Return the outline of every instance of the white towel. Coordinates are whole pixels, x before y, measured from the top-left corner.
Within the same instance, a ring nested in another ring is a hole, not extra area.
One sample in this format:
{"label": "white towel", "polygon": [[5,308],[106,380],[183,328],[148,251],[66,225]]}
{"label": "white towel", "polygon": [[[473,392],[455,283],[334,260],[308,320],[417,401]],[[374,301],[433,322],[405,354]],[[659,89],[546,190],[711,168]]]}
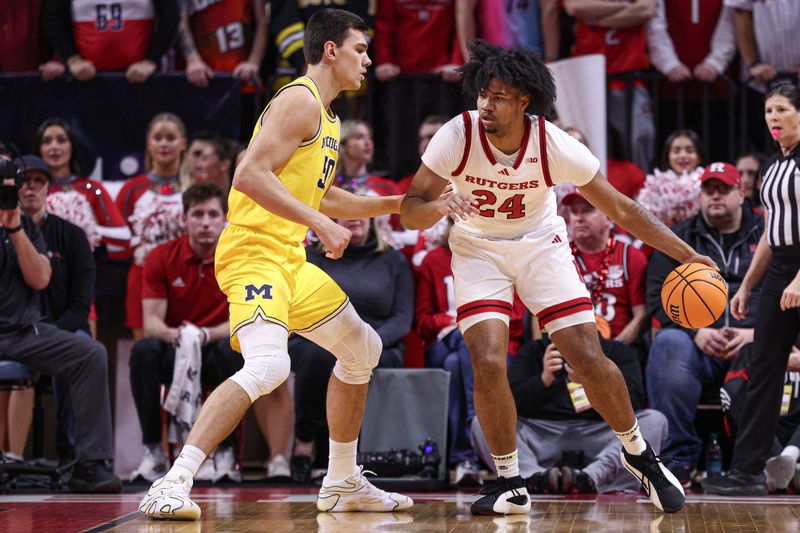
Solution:
{"label": "white towel", "polygon": [[182,442],[197,418],[202,402],[202,387],[200,378],[201,362],[202,331],[194,325],[189,324],[181,327],[176,351],[172,382],[168,394],[163,403],[164,410],[174,415],[173,421],[177,427],[170,427],[170,442]]}

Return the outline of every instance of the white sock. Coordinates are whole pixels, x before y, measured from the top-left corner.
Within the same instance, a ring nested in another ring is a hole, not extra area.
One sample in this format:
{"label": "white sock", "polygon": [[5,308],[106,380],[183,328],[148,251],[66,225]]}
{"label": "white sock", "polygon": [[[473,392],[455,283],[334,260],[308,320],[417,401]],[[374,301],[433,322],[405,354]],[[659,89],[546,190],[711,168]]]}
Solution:
{"label": "white sock", "polygon": [[193,479],[201,465],[206,458],[206,454],[200,449],[194,446],[188,445],[184,445],[179,455],[166,477],[175,478],[182,476],[188,479]]}
{"label": "white sock", "polygon": [[503,455],[491,455],[496,468],[497,477],[511,478],[519,476],[518,451],[517,448],[510,453]]}
{"label": "white sock", "polygon": [[620,433],[615,433],[628,453],[632,455],[640,455],[646,450],[646,443],[640,431],[639,426],[638,419],[630,430]]}
{"label": "white sock", "polygon": [[785,448],[780,455],[784,455],[792,457],[796,463],[800,457],[800,449],[796,446],[790,445]]}
{"label": "white sock", "polygon": [[342,481],[355,474],[357,469],[356,462],[356,455],[358,439],[345,443],[339,442],[329,439],[329,459],[327,477],[332,481]]}

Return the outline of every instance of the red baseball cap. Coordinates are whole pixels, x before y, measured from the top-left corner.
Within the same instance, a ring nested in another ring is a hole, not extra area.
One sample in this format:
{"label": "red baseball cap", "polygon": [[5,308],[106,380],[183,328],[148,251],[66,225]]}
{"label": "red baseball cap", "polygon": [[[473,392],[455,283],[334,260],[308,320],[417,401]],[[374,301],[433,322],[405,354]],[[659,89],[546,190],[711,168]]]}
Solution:
{"label": "red baseball cap", "polygon": [[561,201],[562,205],[567,206],[571,205],[576,199],[585,199],[580,190],[576,188],[575,190],[567,194],[563,197]]}
{"label": "red baseball cap", "polygon": [[717,162],[708,164],[700,178],[701,184],[712,179],[716,179],[721,181],[728,186],[737,187],[741,186],[741,176],[735,167],[729,163],[721,162]]}

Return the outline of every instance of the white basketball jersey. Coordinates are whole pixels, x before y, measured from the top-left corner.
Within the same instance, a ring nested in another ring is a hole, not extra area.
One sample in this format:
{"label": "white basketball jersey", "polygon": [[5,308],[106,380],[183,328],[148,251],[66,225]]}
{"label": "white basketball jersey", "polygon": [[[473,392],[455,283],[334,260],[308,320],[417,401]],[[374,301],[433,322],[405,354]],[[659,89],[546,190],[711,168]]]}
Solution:
{"label": "white basketball jersey", "polygon": [[599,169],[599,162],[585,146],[542,117],[526,116],[521,147],[517,153],[509,155],[504,154],[492,146],[482,125],[477,111],[470,111],[456,117],[440,128],[429,144],[422,158],[423,163],[441,177],[451,181],[456,192],[472,193],[479,202],[479,215],[473,216],[466,222],[455,222],[460,229],[474,235],[496,239],[516,239],[557,218],[556,198],[552,188],[555,183],[572,182],[579,186],[589,183]]}

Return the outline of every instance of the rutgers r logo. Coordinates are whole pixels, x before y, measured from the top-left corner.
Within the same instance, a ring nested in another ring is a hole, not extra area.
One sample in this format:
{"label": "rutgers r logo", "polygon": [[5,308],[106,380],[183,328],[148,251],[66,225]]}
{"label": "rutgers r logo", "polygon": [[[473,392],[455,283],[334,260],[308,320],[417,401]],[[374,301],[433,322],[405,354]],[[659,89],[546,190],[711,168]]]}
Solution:
{"label": "rutgers r logo", "polygon": [[271,300],[272,296],[271,292],[272,286],[270,285],[264,284],[257,288],[251,284],[245,286],[246,294],[245,301],[249,301],[254,300],[257,296],[261,296],[262,300]]}

